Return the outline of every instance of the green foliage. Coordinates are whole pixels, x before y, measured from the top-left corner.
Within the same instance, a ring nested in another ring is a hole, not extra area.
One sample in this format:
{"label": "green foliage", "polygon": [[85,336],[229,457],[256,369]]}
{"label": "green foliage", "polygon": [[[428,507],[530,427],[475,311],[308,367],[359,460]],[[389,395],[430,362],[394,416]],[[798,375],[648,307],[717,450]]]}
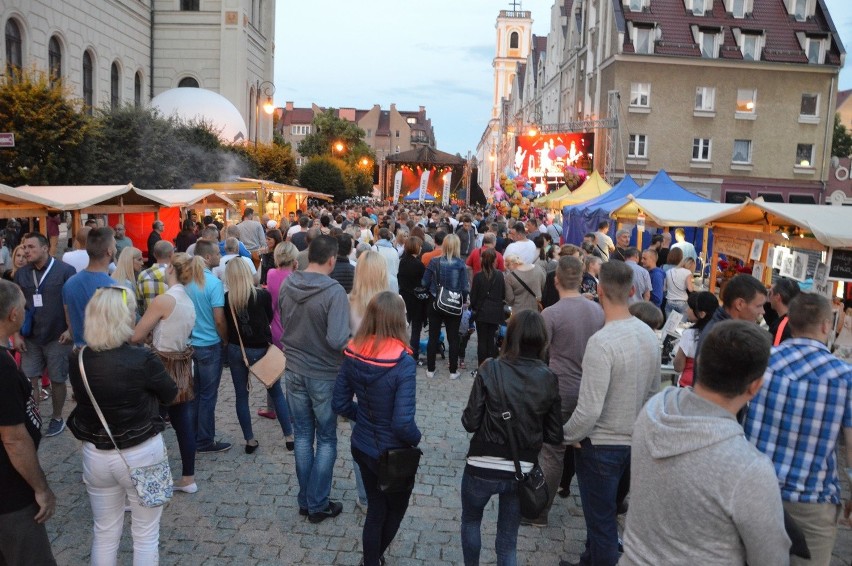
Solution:
{"label": "green foliage", "polygon": [[15,133],[15,148],[0,148],[0,182],[12,186],[27,184],[36,185],[57,185],[81,183],[86,181],[87,157],[90,153],[90,139],[91,121],[88,116],[80,112],[77,103],[68,98],[68,93],[59,85],[52,86],[43,73],[33,71],[20,73],[13,81],[7,78],[0,83],[0,131]]}
{"label": "green foliage", "polygon": [[846,157],[852,155],[852,136],[844,125],[840,121],[840,116],[836,113],[834,117],[834,125],[831,156]]}
{"label": "green foliage", "polygon": [[[375,155],[371,148],[364,142],[365,132],[354,123],[334,116],[334,109],[328,109],[313,118],[313,131],[304,138],[298,145],[299,154],[308,158],[319,156],[333,156],[341,158],[349,165],[353,165],[364,156],[375,162]],[[343,145],[342,151],[338,151],[334,146],[339,143]]]}
{"label": "green foliage", "polygon": [[373,187],[373,178],[369,171],[362,168],[354,167],[348,167],[345,171],[345,178],[347,191],[350,195],[365,196],[371,196]]}
{"label": "green foliage", "polygon": [[309,190],[331,194],[338,202],[354,196],[354,191],[350,191],[346,178],[347,167],[340,159],[321,156],[311,159],[300,168],[299,179],[301,185]]}
{"label": "green foliage", "polygon": [[250,170],[248,175],[257,178],[282,183],[289,184],[293,182],[297,174],[297,169],[290,144],[286,143],[282,145],[274,143],[270,144],[259,144],[255,150],[254,145],[236,146],[232,148],[235,153],[243,157],[248,164]]}

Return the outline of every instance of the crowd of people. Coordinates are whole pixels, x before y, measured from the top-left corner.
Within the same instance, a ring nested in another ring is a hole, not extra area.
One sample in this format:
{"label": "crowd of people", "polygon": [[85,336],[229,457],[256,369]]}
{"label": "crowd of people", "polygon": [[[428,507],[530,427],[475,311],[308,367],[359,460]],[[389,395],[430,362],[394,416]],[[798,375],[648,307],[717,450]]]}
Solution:
{"label": "crowd of people", "polygon": [[[835,323],[831,301],[778,278],[769,289],[749,274],[730,278],[719,297],[696,289],[693,274],[698,254],[681,229],[655,235],[644,251],[630,245],[631,231],[617,230],[614,242],[604,221],[578,245],[562,244],[562,228],[552,216],[518,221],[487,210],[377,204],[315,207],[273,220],[246,208],[239,223],[227,226],[189,212],[173,242],[164,238],[165,224],[156,220],[142,252],[119,225],[110,228],[93,219],[74,230],[74,248],[58,258],[54,241],[37,232],[24,233],[1,257],[0,324],[0,564],[55,564],[44,524],[55,512],[55,499],[36,456],[40,440],[69,430],[82,444],[83,479],[93,516],[92,564],[116,564],[125,507],[131,512],[134,564],[157,564],[162,506],[145,506],[131,480],[129,467],[159,465],[165,458],[164,432],[170,425],[176,435],[182,469],[172,489],[191,495],[202,488],[195,476],[196,456],[228,451],[233,443],[216,435],[217,400],[224,366],[229,368],[245,454],[263,450],[254,434],[249,399],[254,364],[276,347],[286,354],[285,372],[269,389],[257,416],[278,421],[284,446],[294,454],[299,514],[315,524],[338,516],[344,505],[332,497],[332,478],[338,455],[338,417],[344,417],[352,428],[350,452],[360,507],[366,514],[362,535],[363,565],[380,565],[405,516],[415,480],[388,484],[389,452],[418,447],[422,433],[416,422],[417,366],[425,366],[424,378],[458,380],[471,368],[472,386],[460,423],[471,435],[462,475],[460,534],[465,565],[480,563],[483,511],[493,495],[500,497],[495,547],[498,565],[515,565],[520,525],[545,526],[557,496],[567,498],[576,482],[587,532],[579,565],[664,564],[688,560],[703,564],[829,564],[841,515],[849,519],[852,501],[842,507],[840,441],[852,448],[852,310]],[[690,323],[674,351],[677,386],[661,390],[660,327],[675,312]],[[540,467],[548,497],[538,516],[522,516],[518,482]],[[51,413],[43,432],[38,403],[49,400]],[[468,342],[476,335],[475,360],[466,365]],[[622,536],[616,517],[627,514]],[[835,354],[825,345],[834,337]]]}

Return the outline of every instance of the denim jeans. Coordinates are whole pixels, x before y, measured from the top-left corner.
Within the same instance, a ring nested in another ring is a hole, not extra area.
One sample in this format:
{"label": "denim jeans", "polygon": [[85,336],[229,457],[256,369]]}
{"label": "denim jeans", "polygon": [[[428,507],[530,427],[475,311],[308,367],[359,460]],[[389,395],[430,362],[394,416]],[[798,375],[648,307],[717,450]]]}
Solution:
{"label": "denim jeans", "polygon": [[475,566],[479,564],[481,545],[481,535],[480,528],[484,509],[492,496],[499,493],[498,519],[495,546],[498,566],[515,566],[517,562],[516,548],[518,531],[520,522],[520,507],[517,491],[517,481],[513,478],[501,479],[480,477],[471,474],[466,467],[463,475],[461,489],[462,508],[461,523],[461,532],[462,548],[465,566]]}
{"label": "denim jeans", "polygon": [[133,565],[138,566],[158,563],[159,529],[163,506],[151,508],[140,506],[136,490],[132,483],[127,466],[140,466],[151,465],[161,461],[165,450],[162,435],[158,434],[140,444],[121,451],[121,455],[115,450],[98,450],[92,443],[82,442],[83,478],[90,501],[94,525],[94,534],[92,542],[91,561],[92,566],[115,565],[124,524],[125,506],[128,500],[131,512],[131,527],[133,542]]}
{"label": "denim jeans", "polygon": [[676,311],[685,316],[688,306],[687,301],[671,300],[666,300],[665,311],[666,320],[672,311]]}
{"label": "denim jeans", "polygon": [[586,548],[580,559],[581,565],[613,566],[619,561],[616,502],[619,483],[630,460],[631,450],[629,446],[593,446],[588,438],[581,442],[581,449],[575,451],[575,466],[587,531]]}
{"label": "denim jeans", "polygon": [[[235,391],[235,401],[237,417],[244,436],[244,440],[248,441],[254,439],[249,404],[248,380],[252,379],[242,357],[242,353],[239,344],[228,344],[227,351],[229,366]],[[278,421],[285,436],[291,436],[293,431],[286,399],[279,381],[266,391],[271,397]],[[244,348],[249,364],[253,364],[266,354],[267,348]],[[253,386],[258,386],[260,382],[255,382]]]}
{"label": "denim jeans", "polygon": [[356,464],[360,469],[367,495],[368,507],[362,533],[362,542],[364,558],[363,566],[379,566],[380,558],[393,540],[398,531],[409,504],[411,490],[398,493],[385,493],[378,489],[378,461],[352,446],[351,451]]}
{"label": "denim jeans", "polygon": [[195,399],[187,402],[169,406],[167,410],[172,426],[176,434],[179,451],[181,456],[182,472],[182,476],[194,476],[196,449],[196,420],[194,415],[196,402]]}
{"label": "denim jeans", "polygon": [[216,344],[211,346],[195,346],[193,356],[196,398],[195,407],[197,427],[196,434],[197,448],[205,448],[215,443],[215,412],[218,395],[218,390],[222,373],[222,344]]}
{"label": "denim jeans", "polygon": [[332,397],[335,381],[316,379],[289,371],[285,371],[288,404],[294,423],[296,472],[299,484],[298,502],[300,509],[306,509],[312,514],[328,509],[333,470],[337,454],[337,418],[332,409]]}

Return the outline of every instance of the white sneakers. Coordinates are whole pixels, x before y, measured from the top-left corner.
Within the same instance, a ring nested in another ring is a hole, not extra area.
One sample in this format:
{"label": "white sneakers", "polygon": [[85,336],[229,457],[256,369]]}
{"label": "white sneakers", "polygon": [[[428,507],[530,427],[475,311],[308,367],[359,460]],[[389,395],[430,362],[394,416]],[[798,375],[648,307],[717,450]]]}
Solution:
{"label": "white sneakers", "polygon": [[452,380],[456,380],[460,378],[460,372],[450,373],[450,379]]}
{"label": "white sneakers", "polygon": [[426,373],[426,377],[430,379],[434,378],[435,374],[435,372],[433,371],[427,371]]}

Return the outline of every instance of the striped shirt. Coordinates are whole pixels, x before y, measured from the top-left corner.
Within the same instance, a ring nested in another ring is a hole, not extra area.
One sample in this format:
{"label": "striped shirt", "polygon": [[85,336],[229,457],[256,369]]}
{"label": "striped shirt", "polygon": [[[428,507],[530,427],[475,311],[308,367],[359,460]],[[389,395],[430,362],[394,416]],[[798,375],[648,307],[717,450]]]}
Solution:
{"label": "striped shirt", "polygon": [[774,462],[783,500],[793,502],[841,504],[837,470],[836,453],[838,440],[843,428],[852,427],[852,366],[833,356],[824,344],[809,338],[793,338],[773,348],[762,388],[750,403],[744,430],[750,441]]}

